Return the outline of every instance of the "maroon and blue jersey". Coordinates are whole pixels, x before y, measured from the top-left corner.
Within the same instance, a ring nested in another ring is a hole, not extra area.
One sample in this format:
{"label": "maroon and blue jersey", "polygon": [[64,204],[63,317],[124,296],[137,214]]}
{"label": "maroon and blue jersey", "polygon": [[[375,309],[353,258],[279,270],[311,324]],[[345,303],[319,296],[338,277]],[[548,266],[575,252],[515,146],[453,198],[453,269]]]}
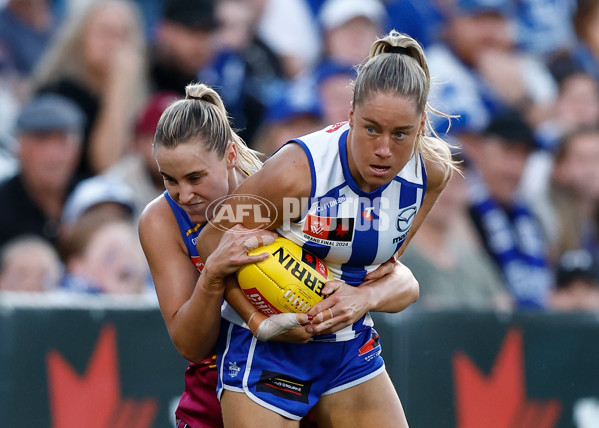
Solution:
{"label": "maroon and blue jersey", "polygon": [[[220,403],[216,394],[216,389],[218,378],[218,372],[216,368],[216,356],[215,354],[198,364],[191,362],[185,372],[185,388],[176,411],[176,418],[194,428],[222,428],[223,424]],[[185,211],[165,191],[164,196],[168,202],[175,217],[182,237],[187,249],[190,258],[199,272],[204,268],[196,246],[198,236],[204,226],[193,223]]]}

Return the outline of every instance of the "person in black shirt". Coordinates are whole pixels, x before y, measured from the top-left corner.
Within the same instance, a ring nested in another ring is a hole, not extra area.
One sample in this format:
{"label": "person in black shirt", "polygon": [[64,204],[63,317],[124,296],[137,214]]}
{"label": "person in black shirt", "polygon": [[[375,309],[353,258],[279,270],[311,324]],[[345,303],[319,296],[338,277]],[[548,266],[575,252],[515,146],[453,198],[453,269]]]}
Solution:
{"label": "person in black shirt", "polygon": [[64,202],[72,187],[74,175],[80,158],[82,134],[84,123],[84,114],[75,104],[66,98],[55,94],[45,94],[35,98],[25,105],[17,118],[16,129],[18,144],[18,157],[20,168],[18,174],[0,184],[0,247],[15,237],[27,234],[41,236],[56,245],[59,221],[62,213]]}

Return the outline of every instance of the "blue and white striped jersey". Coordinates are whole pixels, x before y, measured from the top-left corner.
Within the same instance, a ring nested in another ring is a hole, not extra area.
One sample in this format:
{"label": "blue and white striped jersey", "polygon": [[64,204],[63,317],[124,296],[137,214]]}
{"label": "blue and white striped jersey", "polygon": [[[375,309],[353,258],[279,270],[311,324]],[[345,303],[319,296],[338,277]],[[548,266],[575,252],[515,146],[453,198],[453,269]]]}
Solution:
{"label": "blue and white striped jersey", "polygon": [[[413,156],[391,182],[370,192],[360,189],[351,174],[348,163],[346,141],[349,128],[348,123],[340,123],[292,141],[303,147],[310,164],[312,187],[309,208],[294,222],[282,225],[276,232],[293,241],[323,260],[336,278],[354,286],[363,282],[364,276],[392,257],[405,240],[415,216],[422,204],[426,187],[426,172],[420,155]],[[319,337],[313,340],[343,341],[351,339],[359,332],[363,324],[372,325],[371,317],[367,316],[355,324],[332,335]]]}

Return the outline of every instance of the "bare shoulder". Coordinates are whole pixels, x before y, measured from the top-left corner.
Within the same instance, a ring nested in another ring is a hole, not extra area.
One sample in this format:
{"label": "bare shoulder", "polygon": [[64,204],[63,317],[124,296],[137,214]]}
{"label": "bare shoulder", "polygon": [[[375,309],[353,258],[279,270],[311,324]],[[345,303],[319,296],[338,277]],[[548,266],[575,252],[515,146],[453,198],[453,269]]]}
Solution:
{"label": "bare shoulder", "polygon": [[427,137],[428,146],[432,149],[433,155],[429,156],[423,156],[426,170],[427,172],[427,189],[430,190],[444,188],[447,182],[451,177],[454,169],[451,167],[452,159],[450,149],[447,143],[440,139],[432,137]]}
{"label": "bare shoulder", "polygon": [[172,217],[172,213],[166,199],[162,194],[150,202],[144,209],[140,217],[138,226],[140,231],[140,234],[147,229],[152,229],[167,220],[169,216]]}
{"label": "bare shoulder", "polygon": [[148,246],[154,246],[153,243],[157,243],[159,247],[170,241],[174,241],[179,245],[179,240],[178,225],[170,207],[165,197],[160,195],[148,204],[143,211],[138,222],[138,230],[140,241],[146,252],[148,251]]}
{"label": "bare shoulder", "polygon": [[261,169],[251,177],[240,188],[240,192],[245,187],[250,185],[261,194],[266,194],[270,197],[283,196],[296,196],[301,197],[310,195],[312,182],[311,178],[310,165],[306,154],[301,146],[297,144],[291,143],[284,146],[266,161]]}

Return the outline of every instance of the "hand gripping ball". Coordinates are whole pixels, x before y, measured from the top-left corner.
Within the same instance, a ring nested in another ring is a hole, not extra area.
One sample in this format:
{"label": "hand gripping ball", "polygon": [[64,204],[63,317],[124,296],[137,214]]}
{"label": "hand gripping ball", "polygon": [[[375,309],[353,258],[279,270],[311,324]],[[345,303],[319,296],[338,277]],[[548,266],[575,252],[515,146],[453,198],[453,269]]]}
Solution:
{"label": "hand gripping ball", "polygon": [[249,255],[267,252],[271,255],[264,261],[246,265],[237,271],[237,278],[240,286],[248,298],[263,314],[270,315],[285,312],[304,313],[308,311],[317,303],[323,299],[322,290],[326,281],[334,279],[328,268],[322,261],[293,242],[285,238],[277,237],[273,243],[250,251]]}

